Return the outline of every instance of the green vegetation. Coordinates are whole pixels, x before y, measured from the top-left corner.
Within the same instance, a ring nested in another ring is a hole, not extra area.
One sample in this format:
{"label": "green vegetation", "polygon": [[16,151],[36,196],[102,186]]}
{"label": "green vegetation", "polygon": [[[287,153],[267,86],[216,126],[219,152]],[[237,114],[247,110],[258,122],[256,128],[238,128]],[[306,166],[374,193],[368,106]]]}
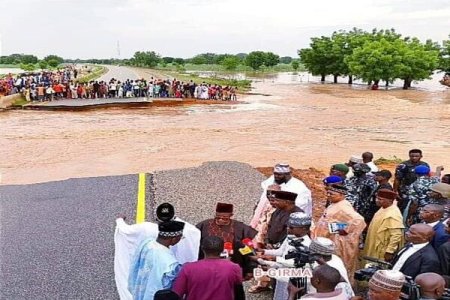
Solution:
{"label": "green vegetation", "polygon": [[18,99],[12,103],[12,106],[21,106],[25,105],[29,103],[25,98],[25,97],[22,96],[22,97]]}
{"label": "green vegetation", "polygon": [[325,81],[325,76],[332,75],[336,84],[339,76],[348,76],[350,85],[354,78],[359,78],[366,82],[378,84],[381,80],[385,82],[387,86],[395,80],[401,78],[404,82],[403,88],[408,89],[413,81],[418,81],[430,78],[434,71],[438,69],[444,71],[450,67],[450,48],[449,41],[444,41],[443,47],[431,41],[422,44],[417,38],[403,37],[393,29],[389,30],[374,30],[370,33],[355,28],[349,32],[344,31],[334,32],[330,37],[324,36],[311,38],[310,48],[305,48],[298,51],[301,61],[312,74],[321,76],[321,81]]}
{"label": "green vegetation", "polygon": [[84,76],[77,78],[76,82],[83,83],[87,83],[100,77],[108,71],[109,70],[105,67],[101,66],[94,66],[94,68],[91,72]]}
{"label": "green vegetation", "polygon": [[398,157],[394,155],[393,157],[389,158],[387,158],[381,157],[373,161],[375,165],[390,164],[398,164],[404,161],[402,160],[404,159],[398,158]]}
{"label": "green vegetation", "polygon": [[0,64],[0,68],[20,68],[20,65],[18,64]]}

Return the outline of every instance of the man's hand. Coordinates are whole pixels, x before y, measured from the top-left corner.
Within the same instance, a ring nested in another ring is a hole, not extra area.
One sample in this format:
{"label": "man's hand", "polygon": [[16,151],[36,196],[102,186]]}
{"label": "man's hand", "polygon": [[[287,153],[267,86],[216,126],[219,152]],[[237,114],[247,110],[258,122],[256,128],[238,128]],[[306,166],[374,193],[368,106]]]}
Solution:
{"label": "man's hand", "polygon": [[266,249],[274,249],[272,244],[267,244],[266,247]]}
{"label": "man's hand", "polygon": [[276,257],[275,256],[267,255],[262,255],[261,258],[265,260],[271,261],[275,261],[276,259]]}
{"label": "man's hand", "polygon": [[297,293],[305,289],[304,287],[300,288],[299,288],[295,286],[291,283],[289,283],[288,288],[289,296],[289,300],[294,300],[297,298],[295,297]]}
{"label": "man's hand", "polygon": [[394,255],[395,254],[391,253],[386,252],[384,255],[384,260],[387,262],[393,261],[392,260],[394,256]]}

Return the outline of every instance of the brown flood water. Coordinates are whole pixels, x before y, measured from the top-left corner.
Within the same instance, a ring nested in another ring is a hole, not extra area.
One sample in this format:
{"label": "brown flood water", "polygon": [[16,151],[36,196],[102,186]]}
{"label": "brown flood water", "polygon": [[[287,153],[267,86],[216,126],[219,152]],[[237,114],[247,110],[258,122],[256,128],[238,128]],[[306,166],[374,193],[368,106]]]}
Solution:
{"label": "brown flood water", "polygon": [[331,164],[346,161],[350,155],[370,151],[374,152],[375,157],[406,157],[409,149],[418,147],[424,151],[424,160],[432,164],[433,169],[438,165],[444,165],[447,173],[450,169],[450,89],[445,91],[368,91],[363,87],[351,89],[345,85],[289,84],[270,79],[257,81],[253,92],[272,96],[252,95],[245,97],[247,104],[229,105],[199,105],[171,107],[156,107],[137,109],[108,109],[80,112],[12,111],[0,113],[0,159],[1,184],[23,184],[71,178],[126,174],[158,170],[197,166],[206,161],[234,160],[248,163],[256,167],[272,165],[281,161],[288,162],[295,168],[314,167],[326,171]]}

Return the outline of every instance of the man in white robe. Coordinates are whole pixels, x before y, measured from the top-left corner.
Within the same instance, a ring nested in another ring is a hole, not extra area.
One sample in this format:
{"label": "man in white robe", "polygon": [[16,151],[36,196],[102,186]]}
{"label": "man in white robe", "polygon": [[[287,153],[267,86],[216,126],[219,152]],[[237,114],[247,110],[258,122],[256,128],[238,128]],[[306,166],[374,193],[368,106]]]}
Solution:
{"label": "man in white robe", "polygon": [[306,186],[303,182],[296,178],[292,177],[290,168],[288,164],[277,164],[274,168],[274,174],[260,184],[263,190],[259,201],[256,207],[254,215],[250,223],[251,227],[255,227],[261,217],[261,213],[268,204],[267,193],[267,189],[270,185],[275,184],[280,184],[281,190],[290,192],[295,193],[298,195],[295,201],[295,205],[304,211],[307,215],[312,216],[312,199],[311,192]]}
{"label": "man in white robe", "polygon": [[[128,280],[131,262],[136,251],[141,243],[148,239],[156,239],[158,235],[158,223],[146,222],[130,225],[125,222],[123,218],[118,218],[116,221],[116,226],[114,238],[115,246],[114,268],[116,285],[121,300],[132,300],[132,296],[128,290]],[[175,212],[173,206],[167,203],[162,203],[157,209],[156,213],[158,222],[173,220],[179,221],[185,223],[183,234],[184,238],[178,243],[169,249],[175,256],[177,260],[180,264],[197,261],[199,253],[201,232],[195,226],[184,221],[174,216]]]}
{"label": "man in white robe", "polygon": [[181,269],[181,265],[177,260],[169,248],[175,245],[182,239],[183,233],[184,223],[176,221],[169,221],[158,224],[158,235],[156,239],[147,239],[139,246],[132,260],[128,282],[128,288],[133,300],[154,300],[155,293],[160,290],[171,289],[176,278]]}

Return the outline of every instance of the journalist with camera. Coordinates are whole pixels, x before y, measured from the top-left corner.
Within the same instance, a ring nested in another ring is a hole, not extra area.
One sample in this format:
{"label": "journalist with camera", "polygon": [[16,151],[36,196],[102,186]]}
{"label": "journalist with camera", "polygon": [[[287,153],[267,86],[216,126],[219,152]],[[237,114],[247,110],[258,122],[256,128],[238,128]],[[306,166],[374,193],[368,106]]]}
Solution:
{"label": "journalist with camera", "polygon": [[[294,253],[297,253],[298,249],[302,249],[306,248],[310,245],[311,241],[309,234],[311,223],[311,217],[304,213],[300,212],[296,212],[290,214],[287,224],[287,237],[278,249],[265,249],[262,256],[260,255],[255,257],[260,265],[272,268],[292,268],[297,267],[299,262]],[[287,286],[288,288],[289,278],[281,278],[277,279],[275,288],[274,299],[287,299],[288,295]]]}

